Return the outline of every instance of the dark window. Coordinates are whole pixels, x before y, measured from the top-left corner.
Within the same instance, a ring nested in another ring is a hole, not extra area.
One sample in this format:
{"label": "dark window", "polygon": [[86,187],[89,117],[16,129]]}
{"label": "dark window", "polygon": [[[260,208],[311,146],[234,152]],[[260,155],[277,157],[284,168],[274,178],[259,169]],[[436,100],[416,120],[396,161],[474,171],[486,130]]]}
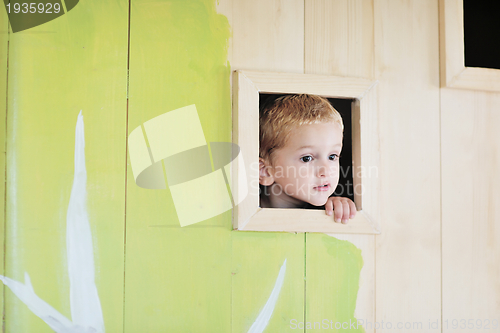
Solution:
{"label": "dark window", "polygon": [[[339,162],[340,164],[340,174],[338,186],[332,196],[338,196],[347,197],[354,201],[353,181],[352,150],[352,123],[351,118],[352,99],[328,98],[328,99],[331,104],[340,114],[343,120],[344,127],[343,142],[343,146]],[[259,109],[266,103],[268,103],[286,94],[265,94],[261,93],[259,97]],[[324,206],[320,207],[309,205],[308,209],[324,209]],[[264,191],[264,186],[260,185],[261,191]]]}
{"label": "dark window", "polygon": [[338,196],[347,197],[354,201],[352,156],[352,123],[351,108],[353,100],[349,99],[336,99],[330,98],[328,99],[334,108],[341,114],[344,126],[343,146],[340,159],[340,174],[339,183],[334,193],[334,196]]}
{"label": "dark window", "polygon": [[496,69],[500,69],[500,0],[463,0],[464,10],[464,33],[465,67],[479,67]]}

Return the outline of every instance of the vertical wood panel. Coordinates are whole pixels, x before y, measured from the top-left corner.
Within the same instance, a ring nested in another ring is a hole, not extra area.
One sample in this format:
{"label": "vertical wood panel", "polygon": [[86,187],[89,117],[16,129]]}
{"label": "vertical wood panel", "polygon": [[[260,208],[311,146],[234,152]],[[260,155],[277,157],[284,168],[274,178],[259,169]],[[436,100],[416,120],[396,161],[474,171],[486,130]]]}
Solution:
{"label": "vertical wood panel", "polygon": [[373,33],[373,0],[305,0],[305,73],[316,74],[348,76],[373,78],[373,52],[374,48]]}
{"label": "vertical wood panel", "polygon": [[[196,224],[181,228],[169,189],[155,190],[140,188],[135,183],[128,158],[127,181],[127,216],[125,332],[229,332],[231,328],[231,210],[219,215]],[[130,44],[130,76],[128,133],[147,121],[164,113],[192,104],[196,105],[206,142],[231,142],[231,105],[229,81],[230,71],[227,62],[229,27],[227,17],[217,13],[214,0],[168,1],[132,0]],[[216,193],[212,191],[207,196],[217,197],[228,193]],[[185,128],[186,134],[193,129]]]}
{"label": "vertical wood panel", "polygon": [[366,322],[374,322],[374,235],[347,235],[331,234],[325,235],[313,233],[308,233],[306,243],[306,328],[306,332],[321,332],[327,330],[333,330],[355,332],[374,332],[373,327],[366,327]]}
{"label": "vertical wood panel", "polygon": [[231,276],[230,272],[231,256],[231,232],[222,228],[177,228],[152,226],[147,228],[128,227],[127,242],[125,332],[231,332]]}
{"label": "vertical wood panel", "polygon": [[[68,269],[66,250],[66,216],[74,175],[75,130],[78,113],[81,109],[84,120],[88,215],[93,239],[96,284],[102,308],[106,330],[110,332],[122,332],[124,187],[126,105],[128,4],[126,0],[111,2],[81,1],[71,12],[40,26],[10,35],[9,68],[7,160],[6,276],[24,283],[24,272],[29,274],[36,294],[71,320]],[[11,291],[6,290],[5,332],[52,332],[49,326],[31,312]]]}
{"label": "vertical wood panel", "polygon": [[404,332],[426,332],[428,321],[439,319],[441,315],[440,186],[439,93],[438,22],[438,5],[436,0],[401,1],[374,0],[375,40],[375,56],[376,76],[379,81],[379,94],[381,170],[381,208],[382,234],[376,238],[376,322],[392,322],[393,329],[381,329],[376,332],[392,332],[398,322],[422,323],[422,328],[416,326]]}
{"label": "vertical wood panel", "polygon": [[[353,1],[305,0],[305,73],[372,78],[374,69],[373,60],[373,0],[359,0]],[[341,251],[334,251],[328,255],[322,238],[308,233],[307,242],[307,252],[306,322],[310,322],[314,325],[314,321],[326,319],[333,321],[333,326],[337,322],[360,320],[354,331],[364,328],[366,332],[374,332],[373,327],[366,327],[365,321],[373,322],[375,317],[374,300],[375,278],[374,253],[375,249],[374,236],[364,235],[349,235],[331,234],[331,236],[350,243],[338,242],[359,250],[363,263],[355,275],[358,286],[351,291],[357,291],[357,297],[351,299],[344,294],[332,292],[348,285],[353,289],[351,277],[345,277],[335,271],[341,267],[345,269],[353,269],[357,262],[348,254]],[[371,188],[371,193],[378,195],[375,188]],[[378,181],[370,179],[370,186]],[[342,262],[339,255],[346,256]],[[325,296],[325,291],[331,292]],[[370,201],[366,198],[367,206]],[[310,254],[314,250],[316,255]]]}
{"label": "vertical wood panel", "polygon": [[304,322],[304,234],[251,232],[234,231],[232,235],[232,266],[231,270],[232,280],[232,332],[249,332],[250,327],[254,324],[261,311],[265,312],[264,308],[275,286],[280,269],[286,259],[286,269],[283,283],[273,312],[265,331],[274,332],[290,332],[291,323]]}
{"label": "vertical wood panel", "polygon": [[230,36],[228,46],[227,59],[230,63],[231,67],[232,65],[233,39],[232,37],[233,33],[232,29],[233,25],[233,0],[217,0],[216,3],[216,9],[219,14],[224,15],[227,19],[230,26]]}
{"label": "vertical wood panel", "polygon": [[304,69],[304,0],[259,0],[249,1],[233,0],[233,19],[232,23],[233,39],[233,52],[232,69],[248,69],[279,72],[303,73]]}
{"label": "vertical wood panel", "polygon": [[[500,93],[475,92],[442,88],[441,93],[442,164],[443,207],[442,212],[443,284],[443,332],[462,332],[479,331],[485,328],[488,319],[489,331],[500,332],[500,327],[493,328],[492,320],[500,321],[500,286],[499,282],[500,272],[500,228],[498,224],[500,220],[500,178],[498,174],[500,167],[500,139],[498,132],[500,117],[498,110],[500,103]],[[458,321],[458,325],[453,325],[454,318]],[[461,320],[465,320],[466,329]],[[472,318],[473,328],[469,323]]]}
{"label": "vertical wood panel", "polygon": [[[287,269],[283,286],[266,331],[283,332],[290,330],[290,321],[294,319],[298,322],[304,322],[304,234],[244,232],[233,232],[232,239],[232,285],[232,332],[247,332],[256,319],[269,297],[284,259],[287,258]],[[250,69],[279,72],[303,73],[304,65],[304,0],[271,0],[244,1],[234,0],[232,4],[232,53],[231,68],[236,69]]]}

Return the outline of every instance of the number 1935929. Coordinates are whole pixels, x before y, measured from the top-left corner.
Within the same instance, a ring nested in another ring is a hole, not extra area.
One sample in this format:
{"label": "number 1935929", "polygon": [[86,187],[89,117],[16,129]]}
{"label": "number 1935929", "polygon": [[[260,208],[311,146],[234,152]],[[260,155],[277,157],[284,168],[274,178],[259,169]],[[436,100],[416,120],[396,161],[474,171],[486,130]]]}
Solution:
{"label": "number 1935929", "polygon": [[59,13],[61,10],[61,5],[58,3],[14,3],[15,4],[8,3],[6,6],[8,14],[13,13],[40,13],[38,14],[45,13]]}

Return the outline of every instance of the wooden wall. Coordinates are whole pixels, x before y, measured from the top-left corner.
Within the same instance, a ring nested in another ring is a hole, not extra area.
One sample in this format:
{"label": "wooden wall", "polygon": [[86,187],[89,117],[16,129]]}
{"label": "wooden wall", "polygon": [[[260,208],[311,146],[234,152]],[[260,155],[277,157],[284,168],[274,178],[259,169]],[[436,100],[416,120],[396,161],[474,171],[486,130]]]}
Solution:
{"label": "wooden wall", "polygon": [[[304,322],[364,320],[366,332],[472,332],[452,326],[454,319],[470,321],[500,320],[500,175],[500,137],[495,131],[500,125],[500,94],[440,88],[439,70],[438,0],[285,0],[153,1],[139,0],[96,3],[82,0],[71,12],[58,19],[25,32],[6,34],[5,13],[0,19],[0,100],[8,106],[0,108],[0,119],[8,119],[0,128],[0,147],[7,147],[6,163],[0,154],[0,176],[6,174],[5,225],[5,261],[3,274],[22,282],[24,272],[29,271],[36,293],[63,314],[69,316],[68,285],[64,262],[64,224],[73,170],[74,128],[78,111],[83,108],[86,129],[89,206],[98,274],[97,282],[107,332],[248,332],[267,300],[282,264],[287,259],[286,278],[266,332],[289,332],[291,319]],[[349,76],[378,80],[378,120],[380,131],[381,236],[232,232],[230,211],[190,227],[180,228],[169,191],[144,190],[135,186],[126,149],[126,135],[145,121],[170,110],[196,103],[207,141],[231,141],[230,70],[238,69]],[[29,311],[27,307],[5,287],[4,331],[9,332],[51,332],[47,325]]]}

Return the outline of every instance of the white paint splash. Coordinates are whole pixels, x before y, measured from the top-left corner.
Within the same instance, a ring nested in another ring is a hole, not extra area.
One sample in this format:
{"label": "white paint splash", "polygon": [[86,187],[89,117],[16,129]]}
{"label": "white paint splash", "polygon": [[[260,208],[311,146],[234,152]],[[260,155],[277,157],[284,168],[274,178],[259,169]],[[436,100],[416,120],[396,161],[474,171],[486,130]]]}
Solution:
{"label": "white paint splash", "polygon": [[273,289],[269,298],[264,307],[259,314],[256,320],[250,328],[248,333],[262,333],[266,328],[274,310],[284,280],[286,269],[286,263],[287,259],[285,259],[283,264],[280,270]]}
{"label": "white paint splash", "polygon": [[35,294],[28,274],[25,273],[25,284],[0,275],[0,279],[22,302],[26,304],[31,311],[45,322],[57,333],[104,333],[104,323],[101,306],[95,283],[95,272],[93,256],[92,236],[86,208],[86,174],[84,146],[85,148],[83,117],[80,110],[77,121],[75,137],[75,170],[73,184],[67,214],[66,242],[67,248],[68,272],[70,283],[70,301],[72,321],[65,317]]}
{"label": "white paint splash", "polygon": [[89,221],[86,208],[86,185],[87,177],[85,163],[85,154],[84,149],[85,145],[83,117],[80,110],[77,121],[75,137],[75,164],[73,185],[70,198],[67,214],[67,224],[66,237],[68,268],[68,272],[70,283],[70,298],[71,314],[73,323],[85,327],[92,327],[98,332],[104,332],[104,323],[101,306],[95,282],[95,273],[93,254],[92,238]]}

